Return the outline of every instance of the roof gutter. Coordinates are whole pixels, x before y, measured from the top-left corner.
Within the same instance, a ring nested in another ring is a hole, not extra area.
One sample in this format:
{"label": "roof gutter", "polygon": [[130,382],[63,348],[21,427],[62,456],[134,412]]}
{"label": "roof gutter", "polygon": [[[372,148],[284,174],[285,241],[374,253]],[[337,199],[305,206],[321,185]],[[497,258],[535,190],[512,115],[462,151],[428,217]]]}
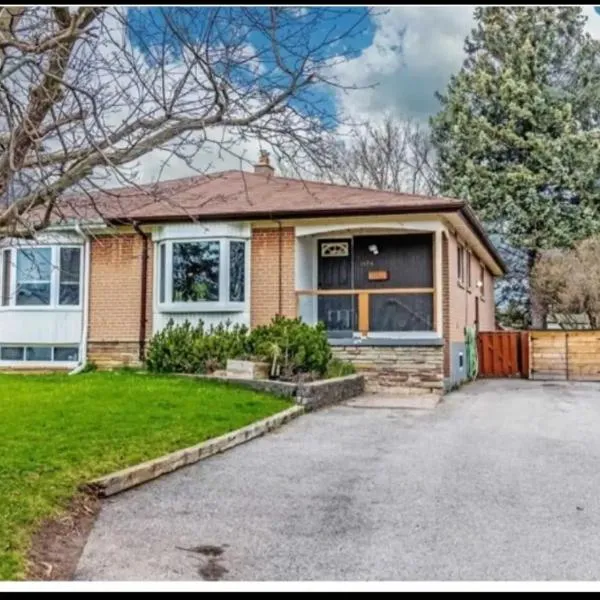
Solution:
{"label": "roof gutter", "polygon": [[[459,213],[467,220],[495,261],[505,274],[508,270],[507,266],[492,243],[475,214],[466,202],[461,201],[449,206],[447,202],[441,203],[432,202],[425,205],[412,206],[360,207],[342,209],[338,208],[311,210],[298,209],[282,211],[252,211],[241,213],[215,213],[208,215],[195,215],[196,219],[206,221],[225,220],[229,221],[270,220],[276,221],[284,219],[301,218],[346,217],[354,216],[379,215],[425,214],[432,213]],[[153,217],[119,218],[109,219],[108,223],[114,225],[131,224],[135,222],[151,224],[178,222],[189,219],[189,215],[169,215],[161,217]]]}
{"label": "roof gutter", "polygon": [[[432,203],[425,206],[383,207],[363,207],[308,210],[264,211],[254,211],[231,213],[214,213],[206,215],[194,215],[194,220],[211,221],[218,220],[241,221],[265,219],[272,220],[295,218],[311,218],[341,216],[352,216],[406,214],[412,213],[456,212],[464,206],[465,202],[458,202],[453,206],[449,207],[447,203]],[[126,217],[107,219],[108,224],[119,225],[138,223],[153,224],[175,222],[190,219],[189,215],[182,214],[180,215],[173,215],[149,217],[138,216],[128,218]]]}

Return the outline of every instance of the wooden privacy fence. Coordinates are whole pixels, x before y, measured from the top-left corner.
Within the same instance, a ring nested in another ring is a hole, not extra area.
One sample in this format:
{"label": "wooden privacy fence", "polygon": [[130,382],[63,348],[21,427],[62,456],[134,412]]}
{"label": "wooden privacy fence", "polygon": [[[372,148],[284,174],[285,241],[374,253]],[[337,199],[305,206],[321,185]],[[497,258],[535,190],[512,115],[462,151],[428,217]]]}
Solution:
{"label": "wooden privacy fence", "polygon": [[600,381],[600,330],[579,330],[573,331],[553,330],[541,331],[506,331],[480,332],[477,339],[478,345],[479,377],[520,377],[543,380]]}
{"label": "wooden privacy fence", "polygon": [[600,330],[585,330],[569,331],[555,330],[529,331],[531,343],[531,379],[563,380],[600,381]]}
{"label": "wooden privacy fence", "polygon": [[491,332],[480,332],[477,339],[478,351],[479,377],[522,377],[527,378],[529,374],[529,339],[528,332],[514,331],[495,331]]}

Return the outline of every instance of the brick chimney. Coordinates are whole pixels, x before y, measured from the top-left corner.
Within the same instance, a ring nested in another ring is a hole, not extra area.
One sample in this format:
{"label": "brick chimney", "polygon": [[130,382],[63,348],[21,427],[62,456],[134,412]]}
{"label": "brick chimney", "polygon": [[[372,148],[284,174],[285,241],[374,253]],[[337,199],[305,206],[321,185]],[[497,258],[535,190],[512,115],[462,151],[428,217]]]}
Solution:
{"label": "brick chimney", "polygon": [[257,174],[261,174],[265,175],[269,177],[273,175],[275,170],[270,164],[269,154],[266,150],[261,150],[258,163],[254,165],[254,172]]}

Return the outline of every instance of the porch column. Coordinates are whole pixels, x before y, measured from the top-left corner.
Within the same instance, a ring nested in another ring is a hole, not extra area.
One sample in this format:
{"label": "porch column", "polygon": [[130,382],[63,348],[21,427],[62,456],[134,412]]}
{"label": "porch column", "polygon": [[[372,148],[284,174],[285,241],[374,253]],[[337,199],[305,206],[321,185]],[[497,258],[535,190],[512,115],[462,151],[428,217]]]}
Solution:
{"label": "porch column", "polygon": [[434,314],[435,330],[440,337],[443,337],[443,285],[442,240],[442,233],[439,227],[434,234]]}

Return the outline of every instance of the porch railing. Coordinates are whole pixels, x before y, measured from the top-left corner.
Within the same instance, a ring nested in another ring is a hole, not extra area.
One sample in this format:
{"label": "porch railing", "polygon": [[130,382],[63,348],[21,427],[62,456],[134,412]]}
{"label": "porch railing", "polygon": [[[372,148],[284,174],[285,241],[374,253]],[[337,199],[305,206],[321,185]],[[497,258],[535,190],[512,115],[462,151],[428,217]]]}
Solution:
{"label": "porch railing", "polygon": [[371,330],[370,305],[371,297],[379,295],[400,296],[421,294],[420,295],[430,294],[432,298],[432,330],[436,330],[435,288],[386,288],[364,289],[320,289],[296,290],[296,311],[299,315],[300,300],[304,297],[351,296],[357,297],[357,301],[356,306],[352,308],[357,312],[357,329],[362,335],[366,335]]}

